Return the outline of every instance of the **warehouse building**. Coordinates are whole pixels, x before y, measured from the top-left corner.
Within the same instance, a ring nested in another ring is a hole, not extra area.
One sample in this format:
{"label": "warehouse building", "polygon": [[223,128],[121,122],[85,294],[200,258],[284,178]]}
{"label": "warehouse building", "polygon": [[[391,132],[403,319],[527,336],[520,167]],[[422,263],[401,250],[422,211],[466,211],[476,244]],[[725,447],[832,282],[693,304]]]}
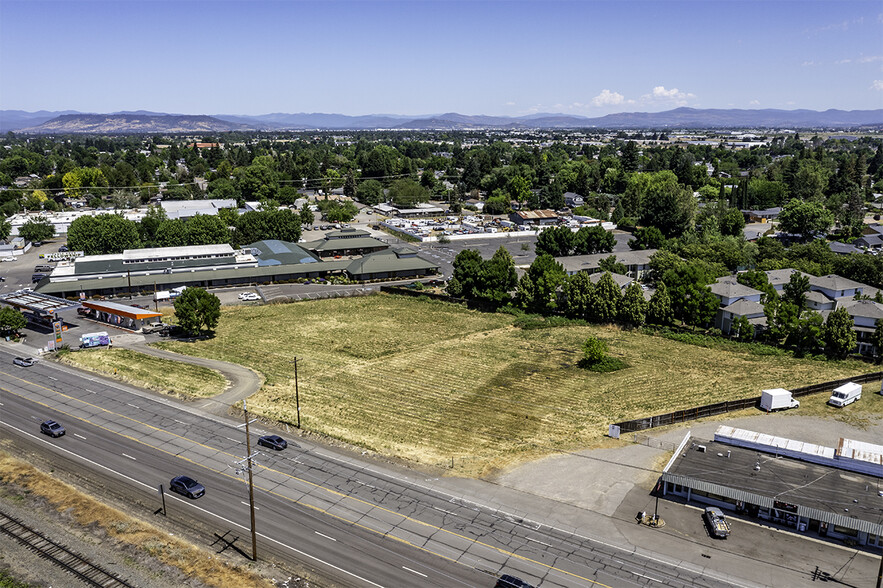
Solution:
{"label": "warehouse building", "polygon": [[841,439],[836,449],[724,426],[720,426],[713,441],[700,441],[687,435],[663,471],[661,479],[663,495],[671,495],[728,509],[743,517],[774,523],[811,536],[838,539],[858,545],[883,546],[883,526],[880,515],[883,504],[883,446]]}
{"label": "warehouse building", "polygon": [[83,297],[143,292],[147,293],[185,286],[208,288],[259,283],[283,282],[304,278],[328,277],[338,275],[361,281],[435,275],[439,265],[418,257],[415,251],[388,251],[388,245],[374,238],[367,244],[362,236],[350,239],[344,238],[336,240],[356,245],[369,253],[356,259],[324,259],[300,244],[277,240],[260,241],[237,250],[227,244],[127,250],[121,254],[86,256],[60,262],[50,275],[39,282],[35,289],[41,293],[63,297]]}

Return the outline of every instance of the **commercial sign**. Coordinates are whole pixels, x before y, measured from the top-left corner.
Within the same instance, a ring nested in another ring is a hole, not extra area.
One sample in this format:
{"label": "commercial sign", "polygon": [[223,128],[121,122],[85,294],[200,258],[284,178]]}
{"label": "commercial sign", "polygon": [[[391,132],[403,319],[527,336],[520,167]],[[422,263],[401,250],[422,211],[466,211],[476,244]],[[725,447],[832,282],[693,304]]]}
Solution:
{"label": "commercial sign", "polygon": [[62,321],[53,321],[53,328],[55,336],[55,340],[56,348],[62,347],[62,330],[63,325]]}

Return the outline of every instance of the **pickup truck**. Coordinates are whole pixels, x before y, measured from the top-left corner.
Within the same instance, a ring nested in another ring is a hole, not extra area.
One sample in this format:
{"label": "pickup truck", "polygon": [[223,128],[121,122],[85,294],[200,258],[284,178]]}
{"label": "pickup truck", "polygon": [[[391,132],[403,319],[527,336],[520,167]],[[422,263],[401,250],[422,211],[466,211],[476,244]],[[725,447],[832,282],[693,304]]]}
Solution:
{"label": "pickup truck", "polygon": [[718,507],[706,507],[703,515],[708,525],[710,533],[712,536],[725,539],[730,533],[730,527],[728,522],[725,518],[723,513]]}
{"label": "pickup truck", "polygon": [[170,328],[170,325],[160,322],[154,322],[144,325],[142,328],[142,333],[147,334],[151,333],[164,331]]}

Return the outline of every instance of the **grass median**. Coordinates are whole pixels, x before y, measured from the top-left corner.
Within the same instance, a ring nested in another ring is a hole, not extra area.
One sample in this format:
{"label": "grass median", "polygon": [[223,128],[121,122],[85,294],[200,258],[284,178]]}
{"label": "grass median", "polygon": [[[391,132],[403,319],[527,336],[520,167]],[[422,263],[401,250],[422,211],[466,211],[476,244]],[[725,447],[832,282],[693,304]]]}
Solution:
{"label": "grass median", "polygon": [[110,376],[130,384],[166,394],[187,398],[205,398],[217,395],[225,390],[228,384],[226,378],[218,372],[205,367],[153,356],[128,349],[118,348],[94,349],[63,354],[59,356],[59,361],[86,370]]}
{"label": "grass median", "polygon": [[[389,455],[437,466],[454,462],[457,475],[483,475],[555,452],[577,450],[602,444],[609,423],[726,400],[759,395],[762,388],[802,386],[875,370],[874,366],[855,361],[833,362],[794,358],[789,354],[759,355],[746,348],[708,348],[614,327],[572,326],[527,330],[514,327],[512,315],[482,313],[451,304],[384,295],[275,305],[223,308],[216,338],[192,342],[164,341],[157,346],[174,351],[240,363],[264,374],[267,383],[249,402],[249,409],[277,421],[296,422],[293,358],[298,356],[302,423],[305,428]],[[582,344],[590,334],[607,341],[611,354],[631,367],[611,373],[593,373],[578,367]]]}

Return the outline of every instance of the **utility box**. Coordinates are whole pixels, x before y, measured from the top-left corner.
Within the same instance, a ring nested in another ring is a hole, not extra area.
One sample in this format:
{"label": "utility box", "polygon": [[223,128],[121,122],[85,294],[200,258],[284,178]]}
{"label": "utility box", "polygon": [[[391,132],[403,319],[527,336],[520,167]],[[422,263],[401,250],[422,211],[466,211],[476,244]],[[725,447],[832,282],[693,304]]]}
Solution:
{"label": "utility box", "polygon": [[862,390],[862,385],[850,382],[833,390],[832,394],[827,403],[837,407],[842,407],[852,403],[861,398]]}
{"label": "utility box", "polygon": [[761,409],[768,412],[799,407],[799,401],[793,398],[791,392],[784,389],[779,388],[775,389],[763,390],[761,396],[760,405]]}

